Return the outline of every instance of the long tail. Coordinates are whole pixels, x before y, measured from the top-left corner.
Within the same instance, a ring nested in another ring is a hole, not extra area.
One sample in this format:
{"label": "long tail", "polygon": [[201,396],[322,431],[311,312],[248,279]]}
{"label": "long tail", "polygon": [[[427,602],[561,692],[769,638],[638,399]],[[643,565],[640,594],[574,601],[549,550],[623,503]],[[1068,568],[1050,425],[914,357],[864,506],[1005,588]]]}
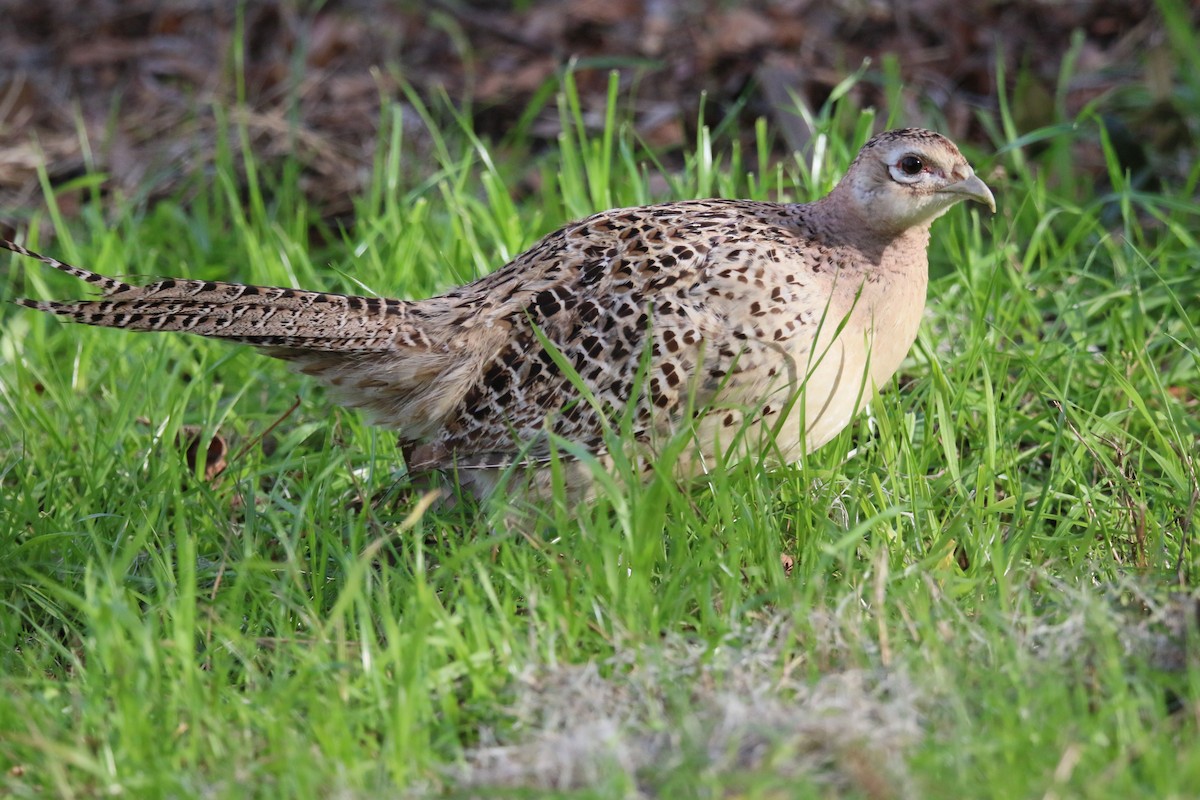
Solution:
{"label": "long tail", "polygon": [[101,300],[55,301],[15,300],[19,305],[71,319],[84,324],[141,331],[177,331],[247,343],[287,358],[290,350],[329,352],[367,352],[423,344],[420,331],[407,321],[412,304],[405,301],[229,283],[191,280],[164,279],[144,286],[136,286],[41,255],[11,241],[0,239],[0,247],[39,261],[98,287],[103,294]]}

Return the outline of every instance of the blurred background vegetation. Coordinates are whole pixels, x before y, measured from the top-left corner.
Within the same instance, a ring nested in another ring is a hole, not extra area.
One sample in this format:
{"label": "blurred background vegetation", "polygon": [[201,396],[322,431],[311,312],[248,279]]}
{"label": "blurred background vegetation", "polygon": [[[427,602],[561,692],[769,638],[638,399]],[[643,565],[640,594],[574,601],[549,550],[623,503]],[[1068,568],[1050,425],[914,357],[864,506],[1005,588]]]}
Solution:
{"label": "blurred background vegetation", "polygon": [[[875,106],[890,123],[936,127],[958,141],[988,149],[1026,134],[1034,157],[1041,131],[1083,119],[1103,124],[1135,187],[1184,177],[1200,143],[1200,57],[1188,43],[1200,20],[1200,4],[1183,0],[911,0],[528,0],[511,4],[489,0],[362,0],[234,2],[230,0],[8,0],[0,27],[0,211],[6,224],[19,224],[52,186],[69,216],[74,188],[136,204],[183,191],[212,175],[220,148],[248,149],[267,171],[299,160],[298,185],[317,219],[347,221],[370,178],[383,106],[419,104],[466,116],[497,157],[529,158],[528,182],[538,181],[535,159],[562,131],[554,100],[564,70],[572,69],[584,126],[603,127],[611,71],[617,71],[627,121],[646,148],[669,169],[705,125],[733,142],[754,143],[756,119],[767,119],[772,153],[804,152],[812,140],[812,114],[841,93],[851,106]],[[408,169],[416,177],[431,167],[428,118],[404,114]],[[1069,137],[1075,169],[1106,172],[1097,125]],[[227,136],[233,121],[241,135]]]}

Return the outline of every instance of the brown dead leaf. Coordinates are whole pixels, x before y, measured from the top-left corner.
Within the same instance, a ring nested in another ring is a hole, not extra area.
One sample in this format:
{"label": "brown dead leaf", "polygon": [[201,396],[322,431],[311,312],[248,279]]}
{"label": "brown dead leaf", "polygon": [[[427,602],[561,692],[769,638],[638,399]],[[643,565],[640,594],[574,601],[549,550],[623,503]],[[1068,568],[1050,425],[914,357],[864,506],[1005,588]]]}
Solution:
{"label": "brown dead leaf", "polygon": [[642,13],[642,3],[634,0],[576,0],[569,4],[562,4],[567,11],[569,18],[577,24],[612,25],[631,17]]}
{"label": "brown dead leaf", "polygon": [[1177,401],[1190,406],[1197,399],[1193,393],[1191,388],[1185,385],[1173,385],[1167,387],[1167,394]]}
{"label": "brown dead leaf", "polygon": [[[205,481],[212,482],[227,466],[226,458],[228,446],[223,437],[215,433],[205,449],[203,474]],[[195,474],[201,446],[203,429],[196,425],[183,425],[175,439],[176,446],[184,450],[186,462],[191,473]]]}
{"label": "brown dead leaf", "polygon": [[769,19],[761,13],[745,8],[734,8],[713,16],[709,25],[709,35],[705,43],[710,57],[731,57],[741,55],[770,43],[774,36],[774,27]]}
{"label": "brown dead leaf", "polygon": [[368,23],[347,16],[327,14],[316,17],[312,27],[307,55],[307,62],[310,66],[318,68],[328,68],[355,48],[366,37],[362,27]]}
{"label": "brown dead leaf", "polygon": [[548,79],[553,76],[558,67],[557,60],[548,55],[534,58],[508,70],[490,73],[482,77],[476,89],[476,94],[481,100],[496,101],[517,94],[531,93],[539,87]]}

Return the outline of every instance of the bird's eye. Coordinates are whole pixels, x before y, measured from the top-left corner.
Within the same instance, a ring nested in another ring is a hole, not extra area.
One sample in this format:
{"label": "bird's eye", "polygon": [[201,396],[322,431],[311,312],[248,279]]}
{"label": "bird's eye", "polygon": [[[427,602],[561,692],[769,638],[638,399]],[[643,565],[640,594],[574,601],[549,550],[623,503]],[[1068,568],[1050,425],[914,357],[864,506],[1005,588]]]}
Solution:
{"label": "bird's eye", "polygon": [[898,166],[906,175],[913,176],[918,175],[924,168],[924,161],[918,156],[909,154],[905,156],[898,162]]}

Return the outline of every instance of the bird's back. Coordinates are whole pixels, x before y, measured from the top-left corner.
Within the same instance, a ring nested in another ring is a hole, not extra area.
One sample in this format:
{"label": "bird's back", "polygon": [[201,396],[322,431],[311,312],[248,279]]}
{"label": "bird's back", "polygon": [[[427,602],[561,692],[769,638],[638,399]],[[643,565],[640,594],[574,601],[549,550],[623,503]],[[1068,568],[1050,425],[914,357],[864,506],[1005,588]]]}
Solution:
{"label": "bird's back", "polygon": [[501,270],[429,302],[450,340],[460,335],[474,367],[462,374],[461,394],[436,435],[412,451],[417,468],[489,468],[547,459],[551,433],[593,452],[603,452],[606,419],[629,413],[634,438],[645,444],[661,441],[701,418],[733,430],[748,416],[778,415],[807,370],[806,356],[821,326],[832,333],[855,301],[853,291],[832,291],[837,280],[854,281],[848,270],[861,254],[826,240],[811,218],[819,218],[819,206],[708,199],[608,211],[555,231]]}

